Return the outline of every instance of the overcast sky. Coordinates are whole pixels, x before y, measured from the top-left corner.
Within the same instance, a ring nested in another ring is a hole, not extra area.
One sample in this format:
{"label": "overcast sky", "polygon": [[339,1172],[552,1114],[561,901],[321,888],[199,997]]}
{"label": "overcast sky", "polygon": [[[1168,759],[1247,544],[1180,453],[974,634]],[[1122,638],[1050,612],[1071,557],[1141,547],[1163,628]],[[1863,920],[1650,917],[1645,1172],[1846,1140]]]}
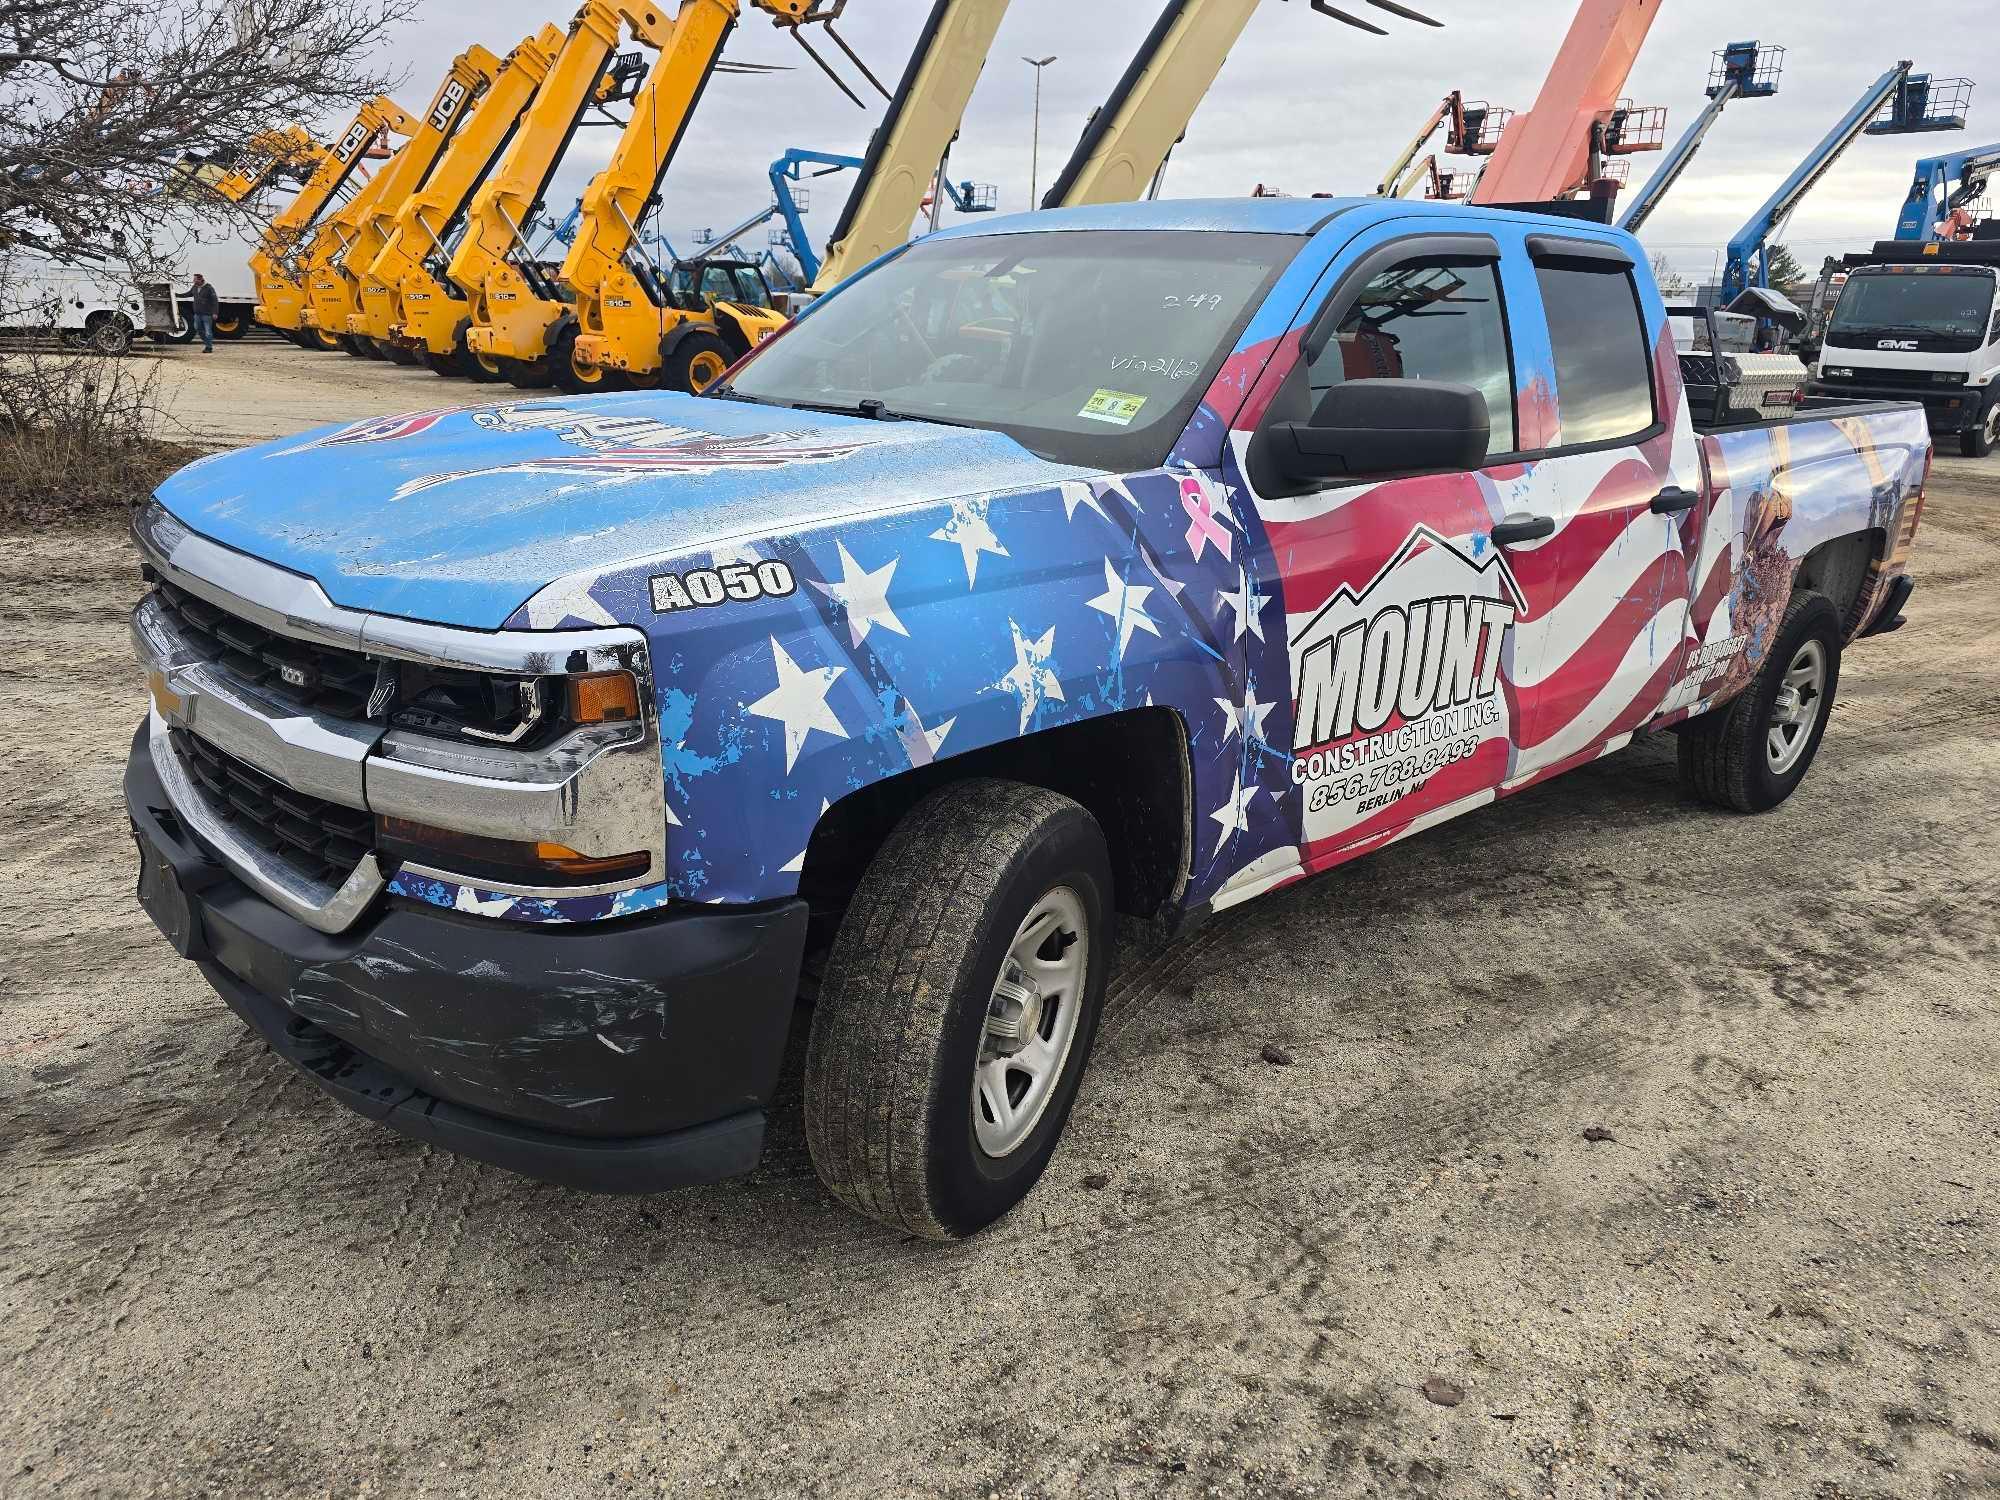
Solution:
{"label": "overcast sky", "polygon": [[[1861,139],[1807,200],[1783,235],[1803,264],[1889,235],[1917,157],[2000,140],[2000,28],[1971,20],[1989,0],[1946,13],[1868,0],[1666,0],[1629,84],[1634,102],[1667,106],[1669,142],[1700,110],[1712,51],[1747,38],[1789,48],[1778,96],[1733,104],[1642,236],[1683,270],[1707,278],[1719,248],[1881,72],[1904,56],[1938,76],[1983,77],[1963,133]],[[1526,110],[1575,10],[1575,0],[1410,0],[1447,24],[1436,31],[1342,0],[1343,8],[1379,17],[1391,35],[1372,37],[1313,12],[1305,0],[1265,0],[1172,159],[1168,196],[1246,195],[1261,181],[1291,192],[1366,193],[1447,89]],[[952,176],[997,184],[1002,211],[1029,207],[1033,73],[1022,56],[1058,56],[1044,72],[1040,163],[1043,188],[1159,13],[1162,0],[1014,0],[966,117]],[[799,65],[792,74],[716,77],[664,183],[660,225],[685,252],[697,227],[727,228],[768,202],[767,163],[791,145],[860,154],[880,109],[856,110],[750,3],[727,53],[734,60]],[[396,34],[392,63],[408,77],[398,96],[408,108],[422,105],[456,50],[476,40],[502,53],[545,20],[566,23],[568,9],[518,0],[425,0],[420,19]],[[892,87],[931,0],[851,0],[840,30]],[[613,131],[580,131],[549,198],[559,215],[611,149]],[[814,196],[810,221],[822,242],[846,189],[836,177]],[[1634,157],[1634,183],[1652,170],[1657,154]]]}

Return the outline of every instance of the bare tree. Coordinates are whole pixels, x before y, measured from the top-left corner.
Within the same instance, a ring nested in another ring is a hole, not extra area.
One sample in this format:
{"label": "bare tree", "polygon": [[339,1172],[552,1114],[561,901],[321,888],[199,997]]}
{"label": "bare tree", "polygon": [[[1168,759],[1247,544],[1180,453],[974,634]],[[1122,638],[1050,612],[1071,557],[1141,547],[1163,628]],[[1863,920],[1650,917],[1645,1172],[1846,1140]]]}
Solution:
{"label": "bare tree", "polygon": [[258,138],[302,124],[315,128],[344,115],[386,86],[377,58],[388,29],[411,13],[415,0],[0,0],[0,247],[38,252],[64,261],[122,261],[128,249],[176,232],[191,210],[218,220],[248,221],[255,208],[201,187],[201,168],[235,163]]}
{"label": "bare tree", "polygon": [[1695,290],[1695,285],[1691,280],[1674,269],[1664,252],[1656,252],[1652,259],[1651,266],[1663,297],[1670,301],[1688,298]]}

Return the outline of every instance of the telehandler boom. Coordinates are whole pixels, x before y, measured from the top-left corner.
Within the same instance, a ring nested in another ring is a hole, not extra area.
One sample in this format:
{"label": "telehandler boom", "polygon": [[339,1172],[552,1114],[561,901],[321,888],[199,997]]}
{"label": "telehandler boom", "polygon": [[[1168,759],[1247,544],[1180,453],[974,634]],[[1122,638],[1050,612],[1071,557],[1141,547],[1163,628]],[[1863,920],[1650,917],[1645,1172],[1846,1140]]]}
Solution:
{"label": "telehandler boom", "polygon": [[[658,51],[608,164],[585,189],[578,232],[567,253],[560,284],[528,261],[525,229],[541,198],[505,205],[494,194],[495,211],[507,206],[507,257],[487,266],[480,293],[458,275],[458,265],[477,235],[488,257],[499,237],[477,218],[493,186],[475,198],[473,227],[454,259],[453,274],[472,298],[473,310],[466,343],[476,358],[521,384],[538,385],[557,378],[570,388],[596,388],[624,377],[578,361],[574,353],[577,324],[562,295],[563,285],[603,293],[599,307],[616,312],[663,308],[675,325],[693,315],[708,323],[708,305],[696,296],[683,308],[639,252],[639,221],[645,216],[740,13],[742,0],[680,0],[671,21],[662,17],[663,7],[618,2],[617,11],[639,40]],[[796,31],[807,23],[831,23],[844,7],[845,0],[749,0],[820,61]],[[773,313],[744,313],[766,332],[779,321]],[[653,353],[645,367],[657,368],[660,319],[654,318]],[[560,60],[545,93],[562,74]]]}
{"label": "telehandler boom", "polygon": [[469,373],[479,369],[454,342],[464,315],[458,290],[441,274],[447,246],[461,223],[468,203],[506,144],[563,44],[564,32],[547,23],[510,51],[452,136],[426,182],[404,202],[359,284],[360,310],[350,316],[348,331],[420,358],[435,369],[440,361],[449,367],[440,373]]}
{"label": "telehandler boom", "polygon": [[355,117],[290,204],[271,220],[249,262],[257,288],[256,320],[300,341],[306,289],[298,268],[312,230],[321,213],[347,183],[373,143],[387,135],[408,136],[414,133],[417,123],[390,98],[381,95],[361,105]]}
{"label": "telehandler boom", "polygon": [[[1136,201],[1146,196],[1215,80],[1228,53],[1257,9],[1258,0],[1170,0],[1104,105],[1093,114],[1068,161],[1041,202],[1043,208]],[[1383,35],[1381,27],[1337,9],[1325,0],[1312,0],[1312,9],[1361,29]],[[1378,9],[1437,28],[1441,23],[1392,0],[1366,0]]]}
{"label": "telehandler boom", "polygon": [[674,25],[663,15],[663,0],[587,0],[573,20],[566,39],[497,168],[473,195],[465,233],[451,254],[447,273],[466,298],[465,348],[485,371],[527,387],[549,383],[545,336],[563,309],[554,280],[533,261],[527,232],[568,143],[597,97],[605,71],[627,29],[641,44],[664,50],[674,39]]}
{"label": "telehandler boom", "polygon": [[361,282],[392,231],[396,216],[412,195],[422,188],[476,100],[497,74],[501,59],[476,43],[458,54],[437,90],[415,133],[370,183],[374,195],[365,203],[358,201],[329,221],[332,239],[308,269],[306,325],[346,343],[351,354],[382,354],[373,344],[357,338],[349,326],[351,318],[359,312]]}
{"label": "telehandler boom", "polygon": [[[634,228],[672,157],[672,143],[643,138],[637,110],[612,162],[584,194],[582,227],[563,264],[561,280],[575,292],[575,306],[555,336],[556,377],[572,389],[633,381],[699,391],[785,321],[774,309],[731,300],[679,299],[650,266],[633,255]],[[935,0],[883,120],[876,129],[811,290],[818,295],[860,266],[904,242],[947,153],[1008,7],[1008,0]],[[822,19],[822,5],[753,0],[782,24],[795,27]],[[699,0],[715,9],[734,8],[730,0]]]}

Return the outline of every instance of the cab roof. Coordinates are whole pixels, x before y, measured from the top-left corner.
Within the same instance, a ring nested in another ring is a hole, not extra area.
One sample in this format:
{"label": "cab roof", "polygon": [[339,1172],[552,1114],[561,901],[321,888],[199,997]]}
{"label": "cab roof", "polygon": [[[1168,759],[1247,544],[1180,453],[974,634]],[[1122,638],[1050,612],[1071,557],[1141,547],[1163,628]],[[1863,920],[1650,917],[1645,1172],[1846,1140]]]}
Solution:
{"label": "cab roof", "polygon": [[1169,199],[1046,210],[993,217],[981,216],[939,232],[943,236],[958,237],[1042,231],[1112,229],[1274,233],[1307,236],[1335,217],[1356,216],[1355,229],[1386,218],[1497,219],[1548,226],[1570,233],[1620,233],[1609,226],[1575,218],[1447,202],[1367,196],[1338,198],[1249,198]]}

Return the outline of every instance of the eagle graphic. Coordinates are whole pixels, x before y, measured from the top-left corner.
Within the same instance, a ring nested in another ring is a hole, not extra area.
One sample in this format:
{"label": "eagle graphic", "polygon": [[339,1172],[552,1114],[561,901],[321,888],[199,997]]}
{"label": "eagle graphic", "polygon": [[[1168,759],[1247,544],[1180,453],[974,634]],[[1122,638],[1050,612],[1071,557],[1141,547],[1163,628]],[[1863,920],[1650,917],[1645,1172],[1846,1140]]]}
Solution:
{"label": "eagle graphic", "polygon": [[812,442],[805,433],[780,432],[731,437],[701,433],[658,446],[609,446],[584,454],[557,454],[524,459],[500,465],[421,476],[401,485],[392,498],[400,500],[444,484],[472,477],[513,473],[572,475],[618,481],[662,474],[698,475],[733,470],[767,470],[793,465],[836,461],[860,450],[865,445],[854,442]]}

